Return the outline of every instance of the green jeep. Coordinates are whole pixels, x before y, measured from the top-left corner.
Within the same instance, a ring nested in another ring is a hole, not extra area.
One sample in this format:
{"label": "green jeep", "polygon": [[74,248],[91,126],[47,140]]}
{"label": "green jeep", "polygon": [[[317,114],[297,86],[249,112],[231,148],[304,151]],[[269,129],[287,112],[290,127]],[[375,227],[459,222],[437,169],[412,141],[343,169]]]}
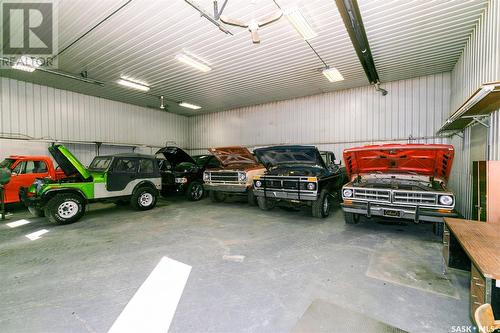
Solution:
{"label": "green jeep", "polygon": [[49,151],[65,174],[66,178],[56,181],[48,178],[38,179],[28,188],[21,188],[20,196],[34,216],[46,216],[51,222],[62,224],[76,222],[84,215],[86,203],[109,201],[121,205],[130,203],[135,209],[146,210],[154,208],[161,186],[161,177],[157,161],[153,156],[134,154],[123,154],[108,156],[96,156],[87,169],[67,148],[61,145],[54,145],[49,147]]}

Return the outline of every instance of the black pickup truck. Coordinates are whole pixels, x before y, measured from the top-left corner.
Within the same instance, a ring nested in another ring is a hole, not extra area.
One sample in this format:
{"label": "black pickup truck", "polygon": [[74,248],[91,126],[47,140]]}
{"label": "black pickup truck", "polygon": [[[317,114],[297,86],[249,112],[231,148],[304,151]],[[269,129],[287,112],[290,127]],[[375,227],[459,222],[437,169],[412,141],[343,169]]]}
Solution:
{"label": "black pickup truck", "polygon": [[321,152],[313,146],[292,145],[294,146],[277,146],[262,148],[254,150],[255,155],[268,171],[263,176],[255,176],[253,180],[253,189],[260,208],[264,210],[272,209],[279,201],[294,205],[305,205],[310,206],[314,217],[322,218],[329,217],[332,200],[340,198],[340,190],[347,181],[345,169],[340,166],[340,161],[335,161],[335,155],[331,152]]}
{"label": "black pickup truck", "polygon": [[169,146],[161,149],[156,152],[156,157],[159,162],[162,180],[162,187],[161,194],[166,197],[173,193],[184,193],[188,200],[195,201],[202,199],[204,195],[203,178],[203,173],[205,168],[218,166],[219,162],[211,155],[196,156],[192,157],[179,147]]}

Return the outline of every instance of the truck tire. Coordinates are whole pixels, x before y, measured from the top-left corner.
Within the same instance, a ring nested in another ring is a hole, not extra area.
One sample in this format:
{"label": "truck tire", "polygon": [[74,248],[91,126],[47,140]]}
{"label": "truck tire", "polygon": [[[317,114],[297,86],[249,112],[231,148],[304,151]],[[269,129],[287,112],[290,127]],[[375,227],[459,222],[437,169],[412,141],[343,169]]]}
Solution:
{"label": "truck tire", "polygon": [[215,203],[217,203],[225,201],[226,197],[227,196],[223,193],[222,193],[215,191],[210,191],[209,194],[210,200]]}
{"label": "truck tire", "polygon": [[347,224],[355,224],[359,223],[360,215],[355,213],[348,212],[344,212],[345,222]]}
{"label": "truck tire", "polygon": [[85,204],[84,199],[81,195],[73,193],[60,193],[62,194],[57,194],[47,202],[44,211],[45,215],[50,222],[58,224],[66,224],[73,223],[77,221],[84,215],[85,211]]}
{"label": "truck tire", "polygon": [[248,204],[252,206],[256,206],[257,204],[256,196],[254,195],[253,190],[254,189],[250,188],[248,190],[247,196]]}
{"label": "truck tire", "polygon": [[31,214],[35,217],[44,217],[45,215],[44,210],[42,210],[42,209],[30,206],[28,206],[28,209]]}
{"label": "truck tire", "polygon": [[204,195],[204,190],[203,186],[200,182],[196,181],[192,181],[188,186],[186,190],[186,198],[191,201],[198,201],[202,199]]}
{"label": "truck tire", "polygon": [[134,209],[143,211],[152,209],[156,206],[158,191],[148,186],[141,186],[134,191],[131,197],[130,202],[131,205]]}
{"label": "truck tire", "polygon": [[312,213],[313,217],[320,218],[325,218],[329,216],[330,212],[331,202],[330,203],[329,193],[325,190],[320,191],[320,195],[317,200],[315,200],[312,204]]}
{"label": "truck tire", "polygon": [[266,199],[265,197],[257,197],[257,203],[260,209],[265,211],[270,210],[274,208],[276,204],[274,201]]}

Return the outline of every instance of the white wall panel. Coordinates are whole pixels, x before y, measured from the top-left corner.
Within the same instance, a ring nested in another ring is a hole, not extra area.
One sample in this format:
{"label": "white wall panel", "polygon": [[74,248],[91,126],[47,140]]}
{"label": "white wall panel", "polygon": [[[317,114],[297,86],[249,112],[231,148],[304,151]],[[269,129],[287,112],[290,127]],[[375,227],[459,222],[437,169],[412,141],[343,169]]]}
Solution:
{"label": "white wall panel", "polygon": [[161,146],[167,141],[174,141],[184,148],[187,144],[187,118],[158,110],[154,110],[109,100],[6,78],[1,78],[0,130],[2,136],[20,135],[40,139],[98,142],[107,142],[117,144],[137,144]]}
{"label": "white wall panel", "polygon": [[[0,158],[12,153],[23,154],[29,154],[31,147],[46,149],[48,141],[69,141],[79,145],[74,147],[81,154],[80,158],[88,163],[90,156],[95,154],[95,145],[82,143],[102,142],[114,144],[107,150],[111,153],[132,149],[131,145],[138,145],[158,147],[163,146],[166,141],[174,142],[182,147],[186,147],[188,143],[188,121],[186,117],[160,111],[53,88],[7,78],[0,78],[0,138],[28,138],[33,141],[19,141],[26,144],[26,149],[16,141],[12,141],[9,147],[9,141],[2,140],[0,146]],[[46,150],[39,153],[46,154]],[[121,145],[126,148],[117,148]]]}
{"label": "white wall panel", "polygon": [[385,97],[369,86],[247,107],[222,112],[190,117],[190,149],[193,154],[205,153],[208,147],[235,145],[243,145],[253,148],[261,146],[281,144],[309,144],[334,151],[340,158],[343,148],[371,143],[384,142],[448,142],[445,138],[435,137],[435,133],[446,118],[450,109],[450,73],[444,73],[417,78],[385,83],[383,87],[390,92]]}
{"label": "white wall panel", "polygon": [[[500,1],[494,0],[489,2],[488,8],[479,20],[451,74],[451,107],[450,112],[454,112],[482,83],[500,81]],[[462,137],[454,136],[453,141],[458,147],[458,157],[454,165],[451,184],[457,192],[457,203],[459,209],[465,217],[471,217],[471,184],[472,178],[471,174],[472,162],[470,152],[475,147],[471,147],[471,130],[467,128]],[[498,110],[490,118],[490,125],[488,137],[489,149],[487,159],[500,159],[500,116]]]}

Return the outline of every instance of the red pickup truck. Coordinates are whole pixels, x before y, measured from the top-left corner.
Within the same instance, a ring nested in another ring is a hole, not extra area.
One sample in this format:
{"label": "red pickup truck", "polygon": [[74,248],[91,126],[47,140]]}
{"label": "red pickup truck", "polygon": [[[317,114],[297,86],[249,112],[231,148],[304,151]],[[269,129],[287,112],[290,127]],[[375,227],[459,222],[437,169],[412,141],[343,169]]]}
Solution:
{"label": "red pickup truck", "polygon": [[11,156],[0,162],[0,168],[6,168],[10,169],[12,174],[10,182],[5,185],[5,204],[20,202],[19,193],[20,187],[28,187],[38,178],[50,178],[56,180],[66,177],[63,171],[54,167],[54,164],[50,157],[46,156]]}

